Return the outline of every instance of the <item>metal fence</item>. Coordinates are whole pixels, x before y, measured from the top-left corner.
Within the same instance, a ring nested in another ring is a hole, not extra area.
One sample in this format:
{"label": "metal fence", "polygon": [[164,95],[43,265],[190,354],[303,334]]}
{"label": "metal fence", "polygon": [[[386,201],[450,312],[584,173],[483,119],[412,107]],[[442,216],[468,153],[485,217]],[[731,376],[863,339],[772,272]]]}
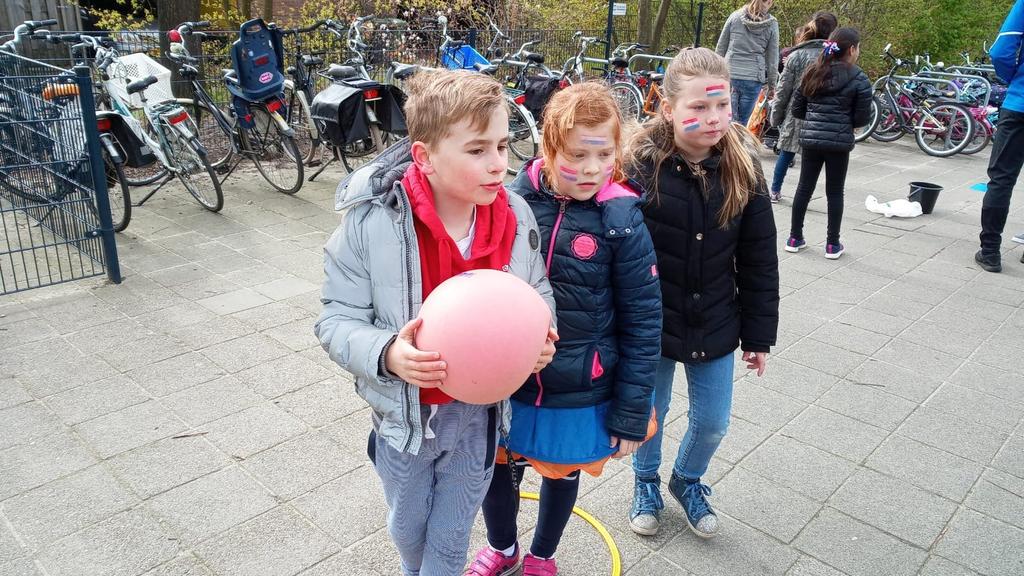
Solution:
{"label": "metal fence", "polygon": [[0,295],[105,274],[115,283],[121,280],[107,194],[106,170],[100,151],[91,81],[88,70],[80,67],[72,71],[0,51],[0,228]]}

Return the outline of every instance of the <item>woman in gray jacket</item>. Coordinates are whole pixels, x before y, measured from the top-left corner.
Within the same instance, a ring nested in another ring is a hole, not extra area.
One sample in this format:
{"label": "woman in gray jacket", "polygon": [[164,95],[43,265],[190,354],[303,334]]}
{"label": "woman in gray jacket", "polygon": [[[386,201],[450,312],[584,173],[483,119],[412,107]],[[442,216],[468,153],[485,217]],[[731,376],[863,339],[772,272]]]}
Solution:
{"label": "woman in gray jacket", "polygon": [[734,121],[746,124],[752,112],[761,89],[767,84],[770,90],[774,89],[778,76],[779,42],[779,28],[777,20],[768,13],[775,0],[752,0],[732,13],[727,20],[717,43],[716,52],[726,58],[730,72]]}
{"label": "woman in gray jacket", "polygon": [[794,94],[808,65],[816,60],[821,53],[823,43],[837,27],[837,17],[830,12],[820,11],[814,14],[811,21],[801,28],[802,34],[796,41],[796,45],[786,58],[772,106],[771,125],[779,129],[779,138],[778,145],[779,153],[769,194],[772,202],[780,201],[783,182],[788,170],[800,148],[799,141],[801,121],[794,117],[791,110]]}

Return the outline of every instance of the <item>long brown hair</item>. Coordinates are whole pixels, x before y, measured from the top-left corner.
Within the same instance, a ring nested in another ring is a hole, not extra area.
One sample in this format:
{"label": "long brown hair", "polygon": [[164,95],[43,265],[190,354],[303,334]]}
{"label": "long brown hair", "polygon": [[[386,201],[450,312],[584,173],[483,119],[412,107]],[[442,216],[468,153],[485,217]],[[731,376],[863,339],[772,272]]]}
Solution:
{"label": "long brown hair", "polygon": [[752,0],[745,5],[746,13],[754,20],[763,20],[767,18],[770,10],[769,4],[771,0]]}
{"label": "long brown hair", "polygon": [[[739,124],[733,123],[713,149],[721,155],[720,171],[725,200],[718,215],[718,224],[723,228],[743,211],[751,195],[755,193],[763,179],[759,167],[755,166],[751,148],[752,138],[746,128]],[[675,143],[673,126],[661,113],[645,123],[633,136],[628,147],[631,165],[634,173],[640,172],[639,165],[649,163],[653,165],[652,182],[645,183],[656,202],[659,194],[657,177],[664,162],[678,152]],[[663,80],[664,107],[673,105],[686,82],[698,77],[714,77],[729,81],[728,67],[724,58],[708,48],[686,48],[675,56],[669,65]]]}
{"label": "long brown hair", "polygon": [[823,90],[831,76],[831,63],[844,61],[852,49],[860,44],[860,34],[855,28],[839,28],[831,34],[821,54],[817,60],[808,66],[803,75],[800,87],[802,93],[809,98],[814,96]]}

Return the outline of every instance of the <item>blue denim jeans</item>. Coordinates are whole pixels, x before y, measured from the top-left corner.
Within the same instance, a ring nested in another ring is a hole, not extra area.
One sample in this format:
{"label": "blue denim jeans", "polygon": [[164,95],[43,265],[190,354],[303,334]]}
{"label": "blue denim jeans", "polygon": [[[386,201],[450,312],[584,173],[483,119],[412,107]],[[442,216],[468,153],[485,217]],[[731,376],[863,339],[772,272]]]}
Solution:
{"label": "blue denim jeans", "polygon": [[[711,459],[726,434],[729,422],[732,395],[734,366],[734,352],[701,364],[685,364],[689,400],[688,429],[679,447],[673,468],[675,474],[691,480],[699,479],[706,472]],[[661,464],[663,431],[671,399],[673,378],[677,363],[671,359],[662,356],[655,377],[654,407],[656,411],[658,432],[635,452],[633,459],[634,472],[638,477],[652,478],[657,475]]]}
{"label": "blue denim jeans", "polygon": [[750,80],[732,79],[731,84],[732,110],[734,115],[733,121],[746,125],[755,105],[763,84],[759,82]]}
{"label": "blue denim jeans", "polygon": [[775,167],[773,181],[771,187],[771,191],[776,193],[781,192],[782,186],[790,166],[797,153],[783,150],[780,150]]}

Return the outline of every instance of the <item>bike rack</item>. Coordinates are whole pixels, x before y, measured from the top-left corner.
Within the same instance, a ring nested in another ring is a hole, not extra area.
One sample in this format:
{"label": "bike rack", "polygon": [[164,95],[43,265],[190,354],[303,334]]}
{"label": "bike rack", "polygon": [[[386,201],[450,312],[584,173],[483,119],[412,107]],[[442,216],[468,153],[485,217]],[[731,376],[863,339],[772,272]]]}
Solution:
{"label": "bike rack", "polygon": [[944,84],[952,88],[959,100],[961,93],[960,88],[953,80],[915,75],[911,76],[893,75],[885,75],[878,78],[874,83],[872,87],[874,92],[883,86],[886,79],[891,79],[906,82],[921,82],[937,84]]}
{"label": "bike rack", "polygon": [[644,59],[650,61],[654,60],[658,61],[671,62],[675,56],[656,55],[652,54],[638,53],[630,57],[628,61],[628,67],[632,70],[634,62],[639,59]]}
{"label": "bike rack", "polygon": [[984,107],[988,107],[992,89],[991,83],[987,78],[976,75],[949,72],[933,71],[925,71],[918,73],[921,75],[925,75],[936,76],[961,79],[965,79],[982,82],[986,88],[985,96],[980,106]]}
{"label": "bike rack", "polygon": [[972,72],[982,74],[996,74],[994,66],[988,65],[977,65],[971,66],[957,65],[955,66],[947,66],[946,69],[952,72],[958,71],[971,73]]}

